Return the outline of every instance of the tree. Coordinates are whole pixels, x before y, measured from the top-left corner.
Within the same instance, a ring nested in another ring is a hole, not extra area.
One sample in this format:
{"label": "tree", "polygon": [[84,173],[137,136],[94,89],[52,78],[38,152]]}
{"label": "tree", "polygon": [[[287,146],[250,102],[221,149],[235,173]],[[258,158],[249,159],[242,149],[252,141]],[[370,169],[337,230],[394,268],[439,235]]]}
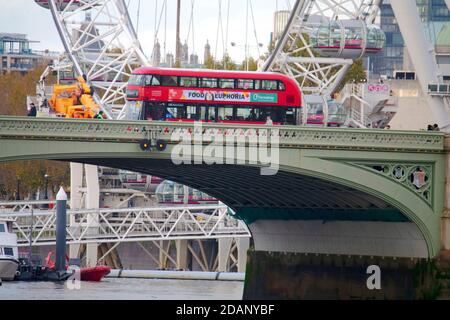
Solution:
{"label": "tree", "polygon": [[0,193],[3,197],[12,199],[17,187],[17,181],[20,180],[20,193],[23,198],[28,196],[32,197],[38,189],[43,187],[45,183],[45,175],[49,175],[48,182],[49,190],[57,191],[60,186],[68,186],[70,183],[70,172],[68,163],[45,161],[19,161],[21,162],[6,163],[0,164]]}
{"label": "tree", "polygon": [[205,61],[204,62],[204,67],[207,69],[211,69],[211,70],[215,69],[215,60],[213,56],[209,55]]}
{"label": "tree", "polygon": [[240,67],[240,70],[247,71],[257,71],[258,69],[258,64],[257,59],[256,61],[253,57],[247,58],[249,59],[244,60]]}
{"label": "tree", "polygon": [[367,82],[367,76],[363,63],[363,59],[359,59],[353,62],[353,64],[341,82],[336,90],[336,92],[338,92],[342,90],[347,83],[363,83]]}
{"label": "tree", "polygon": [[181,68],[182,66],[181,61],[177,60],[179,61],[177,61],[173,64],[172,68]]}
{"label": "tree", "polygon": [[225,55],[221,61],[216,62],[216,69],[223,70],[237,70],[237,65],[236,65],[228,54],[225,54]]}
{"label": "tree", "polygon": [[[55,189],[62,185],[67,186],[69,182],[69,178],[70,174],[69,165],[65,163],[46,161],[24,161],[20,162],[16,162],[0,164],[0,195],[4,198],[11,198],[17,188],[17,181],[20,180],[21,195],[27,195],[35,193],[38,188],[43,186],[45,182],[45,174],[50,175],[49,184],[49,189]],[[8,74],[0,75],[0,115],[25,116],[27,113],[27,95],[35,95],[36,85],[41,75],[46,67],[46,65],[40,65],[36,69],[24,74],[12,72]],[[47,84],[55,83],[54,76],[49,76],[46,80]]]}
{"label": "tree", "polygon": [[[26,103],[27,99],[27,95],[35,95],[37,84],[41,75],[45,69],[47,65],[39,65],[36,69],[24,74],[16,72],[12,72],[8,74],[0,75],[0,114],[16,116],[23,116],[27,114],[27,107]],[[47,83],[53,83],[55,79],[50,76],[49,75]]]}
{"label": "tree", "polygon": [[232,61],[231,57],[227,54],[225,54],[225,56],[221,59],[223,60],[215,60],[213,56],[209,56],[204,63],[204,67],[207,69],[216,70],[237,70],[237,65]]}

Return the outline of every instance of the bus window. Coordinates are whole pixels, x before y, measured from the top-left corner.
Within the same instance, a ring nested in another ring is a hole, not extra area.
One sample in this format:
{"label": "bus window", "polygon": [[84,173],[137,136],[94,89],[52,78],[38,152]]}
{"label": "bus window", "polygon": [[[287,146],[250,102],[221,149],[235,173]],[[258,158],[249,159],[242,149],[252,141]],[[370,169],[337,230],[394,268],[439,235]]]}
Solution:
{"label": "bus window", "polygon": [[257,121],[259,117],[260,109],[259,107],[252,107],[250,108],[249,117],[245,120],[250,121],[254,122]]}
{"label": "bus window", "polygon": [[262,90],[261,87],[261,80],[254,80],[254,89],[257,90]]}
{"label": "bus window", "polygon": [[292,108],[286,108],[285,113],[285,121],[284,121],[286,125],[296,125],[297,116],[296,111],[296,109],[291,107]]}
{"label": "bus window", "polygon": [[237,108],[236,118],[233,120],[242,121],[249,121],[249,120],[251,116],[251,109],[247,107],[243,108]]}
{"label": "bus window", "polygon": [[287,90],[286,89],[285,86],[283,82],[279,81],[278,84],[278,90],[283,91]]}
{"label": "bus window", "polygon": [[251,90],[255,89],[254,84],[254,80],[244,79],[240,79],[237,81],[238,89]]}
{"label": "bus window", "polygon": [[128,120],[144,120],[144,116],[142,110],[142,101],[127,101],[127,105],[125,119]]}
{"label": "bus window", "polygon": [[219,107],[218,110],[218,121],[234,120],[233,119],[233,108],[231,107]]}
{"label": "bus window", "polygon": [[167,107],[165,115],[167,121],[168,120],[183,119],[187,119],[187,111],[186,107]]}
{"label": "bus window", "polygon": [[217,79],[215,78],[202,78],[201,81],[201,87],[206,88],[217,88]]}
{"label": "bus window", "polygon": [[188,106],[186,107],[187,113],[187,119],[191,120],[195,120],[196,121],[200,120],[198,116],[198,108],[195,106]]}
{"label": "bus window", "polygon": [[272,118],[274,122],[276,122],[284,124],[286,121],[286,108],[282,107],[273,107],[272,110]]}
{"label": "bus window", "polygon": [[[166,121],[169,121],[175,119],[172,108],[170,108],[168,107],[165,111],[164,117]],[[176,111],[176,108],[173,109]]]}
{"label": "bus window", "polygon": [[180,77],[180,87],[196,87],[198,86],[197,82],[197,78],[193,77]]}
{"label": "bus window", "polygon": [[210,121],[217,121],[217,113],[218,108],[215,106],[210,106],[206,108],[208,108],[207,117],[205,120]]}
{"label": "bus window", "polygon": [[152,77],[154,76],[150,75],[145,75],[144,78],[144,86],[151,86],[152,84]]}
{"label": "bus window", "polygon": [[208,107],[206,106],[199,106],[198,105],[197,110],[198,115],[197,120],[204,120],[202,121],[208,120]]}
{"label": "bus window", "polygon": [[160,82],[158,76],[146,75],[144,81],[144,86],[160,86]]}
{"label": "bus window", "polygon": [[235,80],[233,79],[219,79],[219,87],[223,89],[234,89],[235,87]]}
{"label": "bus window", "polygon": [[161,81],[162,82],[162,86],[165,86],[174,87],[178,86],[178,77],[174,76],[162,76]]}
{"label": "bus window", "polygon": [[148,102],[145,102],[142,114],[142,120],[157,121],[164,121],[165,119],[165,108],[164,104],[160,104]]}
{"label": "bus window", "polygon": [[145,76],[143,75],[131,75],[128,81],[128,85],[137,86],[141,86],[142,84],[142,82]]}
{"label": "bus window", "polygon": [[274,90],[278,90],[278,83],[277,81],[267,80],[263,80],[262,83],[261,89],[264,90],[269,90],[273,91]]}
{"label": "bus window", "polygon": [[267,117],[269,117],[271,118],[273,122],[280,122],[280,120],[275,111],[273,107],[260,107],[260,112],[259,116],[258,121],[262,122],[266,122],[267,121]]}

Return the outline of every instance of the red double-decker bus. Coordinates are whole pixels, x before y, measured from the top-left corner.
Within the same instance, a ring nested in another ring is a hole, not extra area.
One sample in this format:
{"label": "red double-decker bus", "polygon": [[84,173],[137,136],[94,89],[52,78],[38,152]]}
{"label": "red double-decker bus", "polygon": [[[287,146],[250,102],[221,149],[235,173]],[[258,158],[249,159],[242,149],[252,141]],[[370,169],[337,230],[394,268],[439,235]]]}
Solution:
{"label": "red double-decker bus", "polygon": [[127,118],[144,120],[167,121],[200,121],[207,122],[265,124],[269,120],[275,124],[297,125],[300,118],[300,110],[302,99],[301,93],[297,83],[288,77],[281,74],[271,73],[224,71],[216,71],[197,69],[170,69],[147,67],[143,67],[135,70],[129,80],[127,89],[128,111]]}

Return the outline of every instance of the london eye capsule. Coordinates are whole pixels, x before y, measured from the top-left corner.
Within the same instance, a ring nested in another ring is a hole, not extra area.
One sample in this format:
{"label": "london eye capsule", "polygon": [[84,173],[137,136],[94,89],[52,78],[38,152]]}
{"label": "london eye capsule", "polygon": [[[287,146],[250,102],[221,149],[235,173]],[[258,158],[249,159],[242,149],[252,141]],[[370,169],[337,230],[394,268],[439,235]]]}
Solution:
{"label": "london eye capsule", "polygon": [[188,204],[192,205],[205,204],[217,204],[218,200],[197,190],[184,186],[181,184],[166,180],[161,183],[156,189],[155,194],[159,204],[168,204],[172,205],[177,204]]}
{"label": "london eye capsule", "polygon": [[[66,10],[71,11],[85,4],[85,3],[89,3],[91,1],[67,0],[62,0],[56,1],[57,5],[58,7],[59,5],[59,10]],[[35,0],[36,3],[42,7],[48,9],[50,9],[50,3],[49,5],[50,0]],[[71,6],[68,9],[67,6]]]}
{"label": "london eye capsule", "polygon": [[322,21],[319,26],[314,26],[310,35],[310,41],[313,49],[317,51],[320,55],[327,57],[354,59],[361,57],[365,54],[377,53],[383,49],[385,41],[385,34],[377,25],[366,25],[362,20],[336,20],[334,21]]}

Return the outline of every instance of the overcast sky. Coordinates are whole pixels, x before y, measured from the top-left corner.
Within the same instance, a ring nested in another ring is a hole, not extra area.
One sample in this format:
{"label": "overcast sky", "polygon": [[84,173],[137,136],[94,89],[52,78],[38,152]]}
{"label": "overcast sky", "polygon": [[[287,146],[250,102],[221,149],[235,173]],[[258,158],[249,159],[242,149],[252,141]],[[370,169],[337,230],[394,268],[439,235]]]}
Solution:
{"label": "overcast sky", "polygon": [[[195,0],[194,4],[194,19],[195,51],[202,61],[204,48],[207,38],[210,42],[213,56],[216,50],[216,40],[219,11],[219,1],[222,3],[222,18],[223,28],[226,29],[228,2],[230,3],[228,50],[233,59],[240,62],[244,59],[246,9],[247,0]],[[40,42],[32,45],[32,49],[41,50],[49,49],[59,51],[63,49],[62,45],[52,20],[50,11],[40,7],[31,0],[0,0],[0,32],[24,33],[29,35],[29,39]],[[286,9],[290,0],[252,0],[258,41],[264,44],[261,54],[265,52],[273,27],[273,14],[276,9]],[[141,4],[140,11],[140,21],[138,25],[138,34],[146,54],[150,56],[152,50],[155,26],[155,7],[158,3],[158,21],[163,0],[140,0]],[[176,0],[168,0],[167,38],[167,52],[174,52],[175,40]],[[182,0],[181,41],[187,40],[192,52],[192,31],[190,39],[186,39],[188,33],[191,10],[191,0]],[[250,14],[248,35],[251,55],[257,57],[256,43],[251,15]],[[134,23],[136,24],[139,0],[125,0],[130,3],[129,10]],[[162,44],[164,38],[164,21],[162,21],[159,33],[159,39]],[[222,39],[220,36],[217,51],[219,57],[223,54]],[[229,46],[230,42],[235,42],[239,46],[233,47]]]}

